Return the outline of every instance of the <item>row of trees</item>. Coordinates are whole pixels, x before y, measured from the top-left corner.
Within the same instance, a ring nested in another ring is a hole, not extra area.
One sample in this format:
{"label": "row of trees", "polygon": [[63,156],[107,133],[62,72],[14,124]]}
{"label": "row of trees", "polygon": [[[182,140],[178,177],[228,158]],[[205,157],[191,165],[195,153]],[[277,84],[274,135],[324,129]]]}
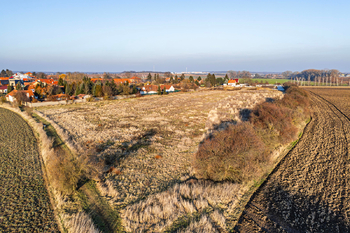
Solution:
{"label": "row of trees", "polygon": [[282,73],[283,77],[289,79],[304,79],[308,81],[318,81],[320,78],[324,78],[329,77],[333,79],[339,77],[340,72],[338,70],[334,69],[329,69],[331,70],[326,69],[322,70],[312,69],[309,69],[298,72],[286,71]]}
{"label": "row of trees", "polygon": [[138,91],[135,86],[130,87],[128,82],[121,84],[117,85],[113,80],[108,80],[104,82],[98,81],[94,84],[89,77],[84,77],[83,79],[77,82],[73,81],[74,82],[70,82],[59,80],[59,85],[63,84],[65,92],[68,96],[83,94],[89,94],[98,97],[108,97],[117,95],[121,94],[125,95],[134,94]]}
{"label": "row of trees", "polygon": [[248,71],[234,71],[230,70],[225,74],[227,75],[229,79],[236,79],[247,78],[251,78],[251,73]]}

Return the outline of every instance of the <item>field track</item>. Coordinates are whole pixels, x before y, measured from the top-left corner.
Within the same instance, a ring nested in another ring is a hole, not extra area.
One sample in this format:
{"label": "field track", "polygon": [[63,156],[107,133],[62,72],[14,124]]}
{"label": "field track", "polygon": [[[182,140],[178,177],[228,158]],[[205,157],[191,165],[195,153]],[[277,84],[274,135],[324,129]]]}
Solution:
{"label": "field track", "polygon": [[343,112],[331,103],[320,96],[312,93],[311,98],[313,113],[313,118],[305,130],[304,135],[296,146],[286,156],[253,196],[247,205],[235,228],[235,232],[350,232],[350,158],[349,154],[350,142],[350,120]]}
{"label": "field track", "polygon": [[41,162],[37,140],[34,135],[32,130],[25,120],[17,114],[6,109],[0,108],[0,232],[59,232],[58,227],[55,221],[54,214],[45,185],[41,168]]}

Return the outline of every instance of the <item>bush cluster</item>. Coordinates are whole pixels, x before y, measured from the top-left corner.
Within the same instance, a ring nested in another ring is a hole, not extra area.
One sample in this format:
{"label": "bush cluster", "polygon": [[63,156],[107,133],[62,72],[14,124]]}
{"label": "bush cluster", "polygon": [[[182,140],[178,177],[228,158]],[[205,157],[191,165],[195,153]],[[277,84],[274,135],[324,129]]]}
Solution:
{"label": "bush cluster", "polygon": [[309,106],[308,93],[298,87],[287,84],[285,85],[286,93],[283,99],[272,102],[265,102],[256,106],[250,114],[248,121],[230,126],[224,130],[214,133],[211,137],[204,140],[201,144],[194,158],[193,165],[196,172],[199,177],[216,181],[222,181],[227,180],[239,183],[247,182],[253,179],[260,177],[270,169],[273,163],[270,157],[271,153],[277,146],[289,143],[296,139],[298,130],[296,126],[306,120],[309,116]]}

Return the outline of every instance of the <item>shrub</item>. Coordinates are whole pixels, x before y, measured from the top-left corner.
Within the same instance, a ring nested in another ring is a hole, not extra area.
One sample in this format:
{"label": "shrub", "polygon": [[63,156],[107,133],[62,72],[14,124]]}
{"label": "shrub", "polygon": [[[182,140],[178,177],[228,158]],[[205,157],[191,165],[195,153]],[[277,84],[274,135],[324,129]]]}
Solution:
{"label": "shrub", "polygon": [[297,133],[297,128],[293,125],[292,121],[293,111],[290,109],[278,104],[265,102],[257,106],[252,112],[250,116],[250,121],[255,127],[270,131],[270,134],[277,133],[278,137],[280,143],[284,144],[294,139]]}
{"label": "shrub", "polygon": [[87,100],[85,101],[89,102],[93,102],[95,100],[94,97],[91,96],[85,99]]}
{"label": "shrub", "polygon": [[247,180],[253,176],[259,174],[259,164],[268,162],[268,158],[264,144],[258,136],[250,123],[246,122],[236,125],[232,125],[220,132],[215,133],[212,138],[208,138],[201,144],[197,153],[196,153],[193,165],[197,172],[197,174],[203,178],[218,181],[228,180],[240,183]]}
{"label": "shrub", "polygon": [[1,103],[5,103],[6,101],[6,97],[5,96],[1,96],[0,101]]}

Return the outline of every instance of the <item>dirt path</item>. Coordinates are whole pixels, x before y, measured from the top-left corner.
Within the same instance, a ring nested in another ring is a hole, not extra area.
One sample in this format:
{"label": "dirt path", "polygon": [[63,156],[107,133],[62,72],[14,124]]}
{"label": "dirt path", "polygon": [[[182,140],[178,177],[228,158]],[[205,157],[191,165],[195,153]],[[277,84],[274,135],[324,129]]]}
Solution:
{"label": "dirt path", "polygon": [[37,141],[32,130],[25,120],[24,120],[17,114],[6,109],[0,108],[0,232],[59,232],[54,213],[44,181],[41,166],[41,161]]}
{"label": "dirt path", "polygon": [[236,232],[350,232],[350,158],[349,154],[350,142],[350,121],[344,114],[331,103],[312,93],[313,118],[299,143],[285,158],[253,196],[244,211],[235,229]]}

